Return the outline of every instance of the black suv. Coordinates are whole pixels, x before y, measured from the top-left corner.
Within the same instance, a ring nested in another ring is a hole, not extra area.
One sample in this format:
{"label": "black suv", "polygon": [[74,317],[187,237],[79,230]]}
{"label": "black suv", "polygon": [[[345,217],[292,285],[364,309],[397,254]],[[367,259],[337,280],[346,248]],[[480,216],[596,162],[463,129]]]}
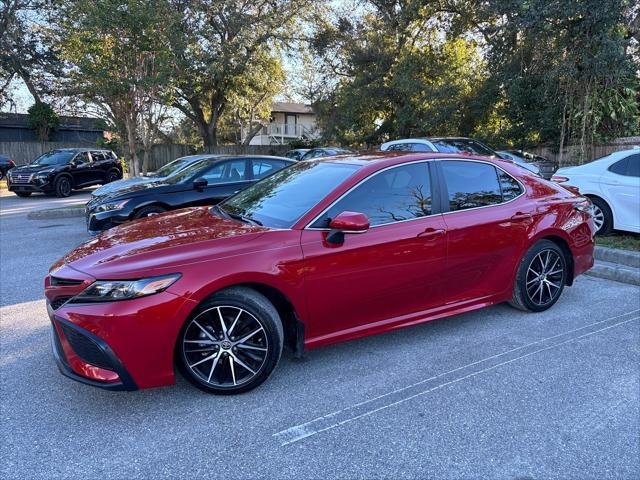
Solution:
{"label": "black suv", "polygon": [[28,197],[34,192],[40,192],[54,194],[59,197],[68,197],[73,189],[78,189],[98,184],[106,184],[122,178],[122,166],[116,155],[111,150],[83,148],[74,149],[61,149],[53,150],[42,155],[27,165],[11,169],[7,177],[9,190],[21,197]]}

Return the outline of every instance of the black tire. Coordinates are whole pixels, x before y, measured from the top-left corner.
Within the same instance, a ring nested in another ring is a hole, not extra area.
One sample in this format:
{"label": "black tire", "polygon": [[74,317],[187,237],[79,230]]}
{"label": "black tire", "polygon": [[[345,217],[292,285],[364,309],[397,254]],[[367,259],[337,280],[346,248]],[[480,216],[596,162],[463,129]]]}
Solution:
{"label": "black tire", "polygon": [[139,210],[134,214],[133,219],[138,219],[147,217],[153,215],[163,213],[167,211],[165,208],[158,206],[153,205],[144,207]]}
{"label": "black tire", "polygon": [[32,192],[13,192],[19,197],[25,198],[31,196]]}
{"label": "black tire", "polygon": [[111,183],[120,179],[121,179],[121,175],[120,175],[119,171],[115,170],[111,170],[106,174],[105,178],[105,182],[102,184],[106,184]]}
{"label": "black tire", "polygon": [[277,365],[282,353],[284,333],[281,320],[276,309],[266,297],[252,289],[244,287],[232,287],[220,291],[210,297],[197,307],[183,326],[178,337],[176,347],[176,362],[181,373],[189,382],[207,393],[226,395],[241,393],[254,389],[265,381]]}
{"label": "black tire", "polygon": [[611,209],[607,203],[603,200],[597,197],[590,197],[594,207],[594,221],[596,221],[596,227],[598,227],[597,222],[598,224],[597,218],[600,216],[602,222],[600,226],[596,232],[596,235],[601,235],[605,236],[611,234],[613,230],[613,215]]}
{"label": "black tire", "polygon": [[70,196],[72,191],[72,187],[71,180],[65,175],[64,175],[57,178],[54,183],[54,190],[56,197],[63,198]]}
{"label": "black tire", "polygon": [[0,181],[4,179],[5,177],[5,172],[1,170],[0,171]]}
{"label": "black tire", "polygon": [[[567,280],[567,262],[564,251],[555,243],[549,240],[540,240],[527,251],[520,263],[514,283],[512,300],[508,303],[513,307],[524,311],[535,312],[540,312],[548,309],[555,304],[561,295]],[[559,270],[561,273],[553,273]]]}

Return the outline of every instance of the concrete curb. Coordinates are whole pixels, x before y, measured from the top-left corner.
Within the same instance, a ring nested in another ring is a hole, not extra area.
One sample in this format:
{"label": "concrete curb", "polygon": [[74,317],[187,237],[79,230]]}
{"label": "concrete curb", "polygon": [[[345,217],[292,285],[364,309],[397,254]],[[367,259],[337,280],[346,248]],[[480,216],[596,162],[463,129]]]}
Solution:
{"label": "concrete curb", "polygon": [[63,208],[47,209],[34,211],[27,213],[27,218],[30,220],[40,220],[62,218],[81,217],[85,215],[84,208],[61,207]]}
{"label": "concrete curb", "polygon": [[640,285],[640,252],[636,252],[602,247],[596,247],[594,252],[596,261],[594,267],[586,274],[596,277],[634,285]]}
{"label": "concrete curb", "polygon": [[595,248],[595,258],[604,261],[628,266],[636,268],[640,268],[640,252],[638,252],[597,246]]}

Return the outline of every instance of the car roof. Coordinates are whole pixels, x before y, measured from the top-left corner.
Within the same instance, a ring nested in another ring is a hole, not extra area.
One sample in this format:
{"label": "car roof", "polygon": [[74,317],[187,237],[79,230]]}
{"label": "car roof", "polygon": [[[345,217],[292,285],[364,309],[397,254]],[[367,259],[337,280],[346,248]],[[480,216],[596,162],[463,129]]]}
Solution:
{"label": "car roof", "polygon": [[[49,151],[64,151],[80,153],[81,152],[102,151],[106,152],[110,152],[113,150],[106,148],[96,147],[92,148],[85,147],[81,148],[57,148]],[[47,153],[49,152],[44,152]]]}
{"label": "car roof", "polygon": [[319,158],[307,161],[312,162],[341,163],[365,166],[369,166],[374,169],[422,160],[451,159],[466,161],[479,161],[491,163],[499,166],[508,165],[514,165],[513,162],[493,157],[488,157],[468,154],[460,152],[449,153],[437,152],[410,152],[394,151],[390,152],[384,151],[371,151],[354,154],[344,154],[333,156]]}

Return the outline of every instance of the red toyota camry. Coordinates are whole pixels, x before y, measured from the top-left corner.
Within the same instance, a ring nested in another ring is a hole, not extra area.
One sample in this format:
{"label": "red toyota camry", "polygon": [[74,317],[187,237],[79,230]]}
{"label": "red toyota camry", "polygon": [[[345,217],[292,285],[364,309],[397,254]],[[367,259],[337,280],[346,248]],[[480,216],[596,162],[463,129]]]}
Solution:
{"label": "red toyota camry", "polygon": [[551,308],[567,285],[593,265],[594,229],[589,200],[510,163],[492,159],[446,154],[400,154],[376,153],[299,162],[265,179],[212,208],[198,207],[159,215],[118,227],[87,241],[53,265],[44,283],[51,326],[54,355],[63,374],[84,383],[114,390],[130,390],[173,384],[175,365],[192,384],[208,392],[224,394],[243,392],[259,385],[273,372],[285,344],[297,352],[506,302],[522,310],[537,312]]}

